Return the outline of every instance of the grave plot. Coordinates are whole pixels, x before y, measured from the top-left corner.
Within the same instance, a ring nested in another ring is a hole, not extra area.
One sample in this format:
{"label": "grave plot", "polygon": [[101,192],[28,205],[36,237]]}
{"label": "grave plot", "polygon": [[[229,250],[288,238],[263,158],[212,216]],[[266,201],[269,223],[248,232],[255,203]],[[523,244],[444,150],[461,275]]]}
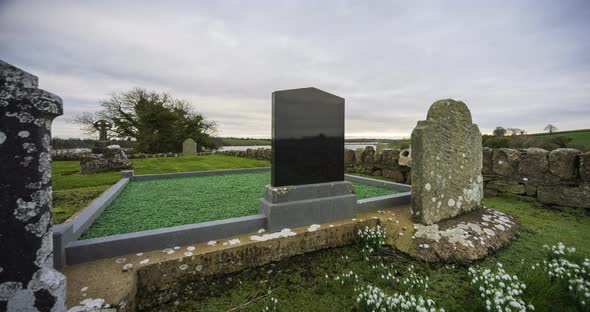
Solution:
{"label": "grave plot", "polygon": [[[168,179],[157,179],[146,181],[131,181],[121,193],[80,238],[85,239],[150,230],[188,224],[212,221],[258,214],[258,200],[266,185],[270,184],[271,177],[268,171],[255,173],[228,174],[208,176],[183,177]],[[401,191],[378,186],[374,186],[358,182],[352,182],[358,200],[395,194]]]}

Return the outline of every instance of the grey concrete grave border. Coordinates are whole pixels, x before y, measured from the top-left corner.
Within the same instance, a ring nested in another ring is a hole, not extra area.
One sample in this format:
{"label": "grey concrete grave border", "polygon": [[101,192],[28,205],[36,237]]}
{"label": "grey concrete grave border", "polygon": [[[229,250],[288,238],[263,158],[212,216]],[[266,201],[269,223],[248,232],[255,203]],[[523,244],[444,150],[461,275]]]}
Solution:
{"label": "grey concrete grave border", "polygon": [[[92,224],[123,190],[130,181],[144,181],[157,179],[262,172],[271,171],[270,167],[240,169],[202,171],[162,174],[137,175],[131,170],[121,172],[121,180],[110,188],[77,215],[71,222],[54,226],[53,240],[54,244],[54,267],[61,268],[66,264],[74,264],[106,258],[188,244],[221,239],[227,237],[251,233],[267,226],[267,218],[264,214],[260,214],[228,219],[172,227],[83,240],[78,240],[84,231],[89,228]],[[411,187],[408,185],[351,175],[346,175],[345,180],[383,187],[402,192],[395,194],[365,199],[357,201],[356,213],[386,208],[410,203]]]}

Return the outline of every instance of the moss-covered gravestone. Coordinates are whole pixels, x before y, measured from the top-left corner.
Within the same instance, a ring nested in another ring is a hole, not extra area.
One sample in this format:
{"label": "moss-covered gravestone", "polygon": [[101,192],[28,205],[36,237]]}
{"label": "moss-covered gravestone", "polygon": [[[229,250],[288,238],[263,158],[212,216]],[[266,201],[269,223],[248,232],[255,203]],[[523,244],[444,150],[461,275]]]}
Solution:
{"label": "moss-covered gravestone", "polygon": [[197,155],[197,143],[191,138],[187,138],[183,143],[183,156],[192,156]]}
{"label": "moss-covered gravestone", "polygon": [[53,240],[51,218],[52,197],[51,188],[51,167],[50,148],[52,119],[62,114],[62,100],[57,96],[38,88],[38,78],[0,60],[0,248],[0,311],[65,311],[65,276],[53,269]]}
{"label": "moss-covered gravestone", "polygon": [[446,99],[438,101],[431,105],[427,115],[427,120],[419,121],[412,133],[411,139],[412,159],[412,215],[419,223],[432,224],[482,207],[483,190],[482,163],[482,141],[481,134],[477,125],[472,123],[470,111],[463,102]]}

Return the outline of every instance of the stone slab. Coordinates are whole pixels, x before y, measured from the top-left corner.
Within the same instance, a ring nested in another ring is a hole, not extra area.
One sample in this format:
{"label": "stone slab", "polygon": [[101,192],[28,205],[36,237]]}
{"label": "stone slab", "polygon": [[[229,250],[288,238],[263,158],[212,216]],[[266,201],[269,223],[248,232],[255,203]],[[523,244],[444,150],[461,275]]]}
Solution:
{"label": "stone slab", "polygon": [[272,170],[271,186],[279,186],[312,184],[344,180],[344,99],[315,88],[302,88],[289,90],[275,91],[272,95]]}
{"label": "stone slab", "polygon": [[412,184],[412,212],[417,221],[426,224],[432,224],[482,207],[483,191],[482,162],[482,147],[481,134],[477,125],[472,122],[470,111],[463,102],[448,99],[438,101],[432,104],[428,112],[426,120],[419,121],[411,134],[412,162],[411,180]]}

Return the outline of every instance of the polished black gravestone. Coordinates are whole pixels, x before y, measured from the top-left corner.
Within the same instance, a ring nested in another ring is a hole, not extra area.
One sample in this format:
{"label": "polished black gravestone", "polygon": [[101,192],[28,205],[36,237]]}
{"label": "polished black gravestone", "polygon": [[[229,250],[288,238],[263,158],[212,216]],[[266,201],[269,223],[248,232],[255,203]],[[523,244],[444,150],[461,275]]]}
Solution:
{"label": "polished black gravestone", "polygon": [[272,186],[300,185],[340,181],[344,181],[344,99],[315,88],[304,88],[300,89],[285,90],[273,92],[272,99]]}
{"label": "polished black gravestone", "polygon": [[305,88],[272,92],[272,183],[266,187],[264,196],[260,201],[260,212],[267,216],[267,228],[272,231],[347,218],[354,216],[357,203],[351,183],[344,180],[344,99],[314,88]]}

